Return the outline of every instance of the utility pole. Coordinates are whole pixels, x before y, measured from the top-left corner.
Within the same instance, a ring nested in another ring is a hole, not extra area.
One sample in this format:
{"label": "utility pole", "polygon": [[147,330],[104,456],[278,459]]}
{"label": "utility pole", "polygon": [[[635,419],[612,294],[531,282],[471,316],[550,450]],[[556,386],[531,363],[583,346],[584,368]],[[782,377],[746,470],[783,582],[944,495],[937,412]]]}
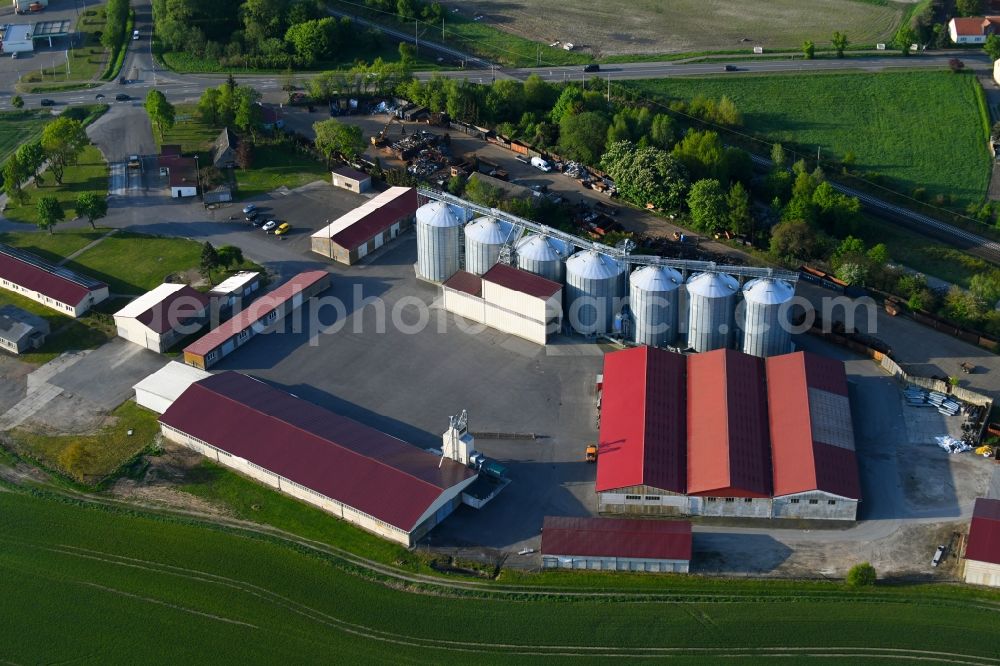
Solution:
{"label": "utility pole", "polygon": [[607,101],[610,103],[611,88],[610,83],[610,74],[608,74],[607,77]]}
{"label": "utility pole", "polygon": [[441,38],[443,44],[445,41],[445,19],[443,15],[442,18],[441,23],[442,27]]}
{"label": "utility pole", "polygon": [[819,146],[817,146],[817,168],[819,165],[821,153],[821,147]]}
{"label": "utility pole", "polygon": [[419,52],[419,41],[418,24],[418,20],[416,19],[414,20],[415,28],[415,50]]}

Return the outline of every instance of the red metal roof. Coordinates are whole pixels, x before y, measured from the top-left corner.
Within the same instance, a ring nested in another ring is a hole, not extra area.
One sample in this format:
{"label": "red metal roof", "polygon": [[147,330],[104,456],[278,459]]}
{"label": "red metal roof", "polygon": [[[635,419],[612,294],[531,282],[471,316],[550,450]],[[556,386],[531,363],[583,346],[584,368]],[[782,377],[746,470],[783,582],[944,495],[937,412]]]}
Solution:
{"label": "red metal roof", "polygon": [[460,270],[443,283],[443,287],[469,294],[473,296],[480,297],[482,293],[482,277],[465,271]]}
{"label": "red metal roof", "polygon": [[965,555],[966,559],[996,564],[1000,564],[1000,500],[994,499],[978,498],[975,502]]}
{"label": "red metal roof", "polygon": [[67,269],[57,267],[36,256],[18,249],[0,244],[0,277],[29,290],[39,293],[61,303],[75,306],[86,299],[92,292],[107,287],[105,283],[75,274]]}
{"label": "red metal roof", "polygon": [[596,490],[600,492],[640,485],[646,485],[671,492],[684,493],[686,489],[686,465],[685,356],[664,350],[647,347],[638,347],[605,355]]}
{"label": "red metal roof", "polygon": [[688,418],[687,493],[693,495],[740,497],[769,497],[771,493],[771,466],[763,359],[726,349],[688,356],[687,409]]}
{"label": "red metal roof", "polygon": [[508,265],[497,263],[483,275],[482,280],[538,298],[547,299],[560,291],[563,287],[560,283],[552,281],[532,273],[518,269]]}
{"label": "red metal roof", "polygon": [[473,477],[475,473],[457,462],[432,455],[400,440],[348,418],[326,410],[248,376],[233,372],[224,372],[192,384],[159,419],[162,423],[405,531],[410,531],[444,491]]}
{"label": "red metal roof", "polygon": [[240,332],[250,327],[296,294],[329,277],[329,273],[321,270],[302,272],[273,291],[259,298],[239,313],[185,348],[183,352],[200,356],[204,356]]}
{"label": "red metal roof", "polygon": [[158,334],[162,334],[201,316],[209,305],[210,300],[206,295],[186,285],[183,288],[168,295],[161,301],[135,317],[140,322]]}
{"label": "red metal roof", "polygon": [[967,17],[963,18],[954,18],[955,27],[957,36],[982,36],[984,27],[990,23],[983,17]]}
{"label": "red metal roof", "polygon": [[692,552],[692,539],[691,524],[686,521],[674,521],[598,518],[575,518],[546,516],[543,522],[541,550],[544,555],[612,557],[690,561]]}
{"label": "red metal roof", "polygon": [[[846,376],[843,365],[838,361],[802,352],[766,358],[766,366],[773,476],[773,490],[775,497],[817,490],[852,499],[860,499],[860,483],[855,451],[843,447],[814,440],[812,419],[817,417],[810,398],[809,387],[847,397]],[[844,401],[845,414],[824,414],[822,418],[844,418],[849,427],[851,417],[848,404]]]}
{"label": "red metal roof", "polygon": [[349,250],[354,250],[378,234],[390,228],[392,224],[415,214],[418,207],[417,194],[415,188],[406,188],[401,190],[396,197],[370,212],[344,229],[330,236],[333,242]]}

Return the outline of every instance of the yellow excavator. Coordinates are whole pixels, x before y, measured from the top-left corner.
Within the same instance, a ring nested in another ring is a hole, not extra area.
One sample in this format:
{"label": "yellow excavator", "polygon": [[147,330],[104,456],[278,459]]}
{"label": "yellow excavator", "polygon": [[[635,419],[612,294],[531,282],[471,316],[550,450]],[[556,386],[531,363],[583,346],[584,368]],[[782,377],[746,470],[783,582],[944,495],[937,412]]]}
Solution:
{"label": "yellow excavator", "polygon": [[585,453],[586,457],[586,462],[591,463],[596,463],[598,454],[598,448],[595,444],[591,444],[586,447]]}
{"label": "yellow excavator", "polygon": [[975,449],[975,453],[982,456],[987,457],[992,457],[994,454],[994,450],[992,446],[988,445],[984,445]]}
{"label": "yellow excavator", "polygon": [[374,147],[382,147],[388,143],[386,136],[390,127],[394,123],[400,124],[400,132],[402,136],[406,135],[405,127],[400,119],[390,115],[390,118],[383,128],[375,135],[371,137],[371,142]]}

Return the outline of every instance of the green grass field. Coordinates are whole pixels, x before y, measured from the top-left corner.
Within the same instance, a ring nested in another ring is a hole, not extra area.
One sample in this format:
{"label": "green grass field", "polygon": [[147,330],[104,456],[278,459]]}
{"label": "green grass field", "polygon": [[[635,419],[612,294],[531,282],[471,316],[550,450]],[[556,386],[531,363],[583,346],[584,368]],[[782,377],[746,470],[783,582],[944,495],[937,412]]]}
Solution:
{"label": "green grass field", "polygon": [[22,76],[17,89],[32,93],[70,89],[75,84],[92,81],[102,72],[108,56],[107,50],[100,44],[100,35],[106,23],[104,6],[87,10],[79,19],[77,25],[80,43],[74,42],[74,47],[69,53],[69,67],[63,59],[55,66],[27,72]]}
{"label": "green grass field", "polygon": [[317,180],[325,180],[329,178],[329,173],[324,164],[308,156],[294,151],[289,147],[264,145],[254,148],[252,168],[245,170],[237,170],[238,196],[242,198],[249,198],[272,191],[282,186],[292,189]]}
{"label": "green grass field", "polygon": [[112,293],[121,294],[140,294],[161,284],[166,276],[198,267],[200,261],[201,245],[194,241],[176,238],[156,237],[126,232],[121,232],[106,239],[67,264],[70,269],[77,270],[107,283]]}
{"label": "green grass field", "polygon": [[33,232],[11,233],[0,233],[0,243],[24,249],[48,260],[57,262],[98,239],[110,230],[103,228],[99,228],[95,230],[56,230],[53,234]]}
{"label": "green grass field", "polygon": [[90,145],[85,147],[76,164],[66,167],[63,177],[63,183],[60,187],[48,171],[43,174],[45,178],[44,186],[38,187],[34,184],[23,188],[28,195],[28,201],[21,206],[9,201],[4,216],[13,221],[33,224],[37,224],[37,200],[43,196],[54,196],[59,200],[63,207],[67,220],[73,219],[75,215],[74,204],[78,195],[84,192],[94,192],[102,196],[106,195],[108,190],[108,166],[97,147]]}
{"label": "green grass field", "polygon": [[222,128],[212,126],[201,119],[194,104],[177,104],[176,109],[176,121],[174,126],[165,133],[160,145],[180,144],[183,153],[199,152],[207,155]]}
{"label": "green grass field", "polygon": [[990,158],[986,145],[986,130],[979,111],[976,79],[970,76],[927,71],[906,73],[783,75],[665,79],[627,84],[658,100],[687,99],[699,94],[712,98],[729,95],[743,114],[747,133],[798,148],[814,157],[818,147],[825,159],[841,159],[849,152],[856,154],[856,171],[875,172],[890,178],[892,188],[908,196],[918,187],[926,188],[927,201],[939,195],[949,199],[953,208],[963,209],[970,202],[979,202],[985,195],[990,176]]}
{"label": "green grass field", "polygon": [[48,112],[34,110],[0,111],[0,165],[4,162],[21,144],[40,137],[43,127],[52,117]]}
{"label": "green grass field", "polygon": [[57,435],[40,433],[33,430],[16,429],[8,435],[17,453],[41,462],[46,468],[57,470],[78,482],[96,485],[113,473],[124,463],[152,444],[154,437],[159,430],[156,414],[139,406],[130,400],[117,407],[97,432],[83,435]]}
{"label": "green grass field", "polygon": [[[568,600],[552,594],[567,587],[530,592],[468,591],[442,596],[443,587],[419,583],[383,585],[377,577],[328,556],[272,539],[226,529],[211,529],[179,519],[149,516],[124,508],[84,508],[74,500],[16,490],[0,493],[0,560],[6,613],[0,627],[0,658],[10,662],[173,663],[204,660],[206,653],[220,663],[384,662],[403,663],[489,663],[625,657],[676,657],[683,663],[706,663],[735,655],[757,664],[783,654],[782,663],[799,663],[811,656],[836,657],[844,664],[925,659],[985,664],[1000,651],[996,620],[998,596],[939,587],[916,592],[891,588],[855,593],[834,584],[806,585],[649,576],[657,589],[615,598],[587,592]],[[609,588],[641,575],[602,575]]]}

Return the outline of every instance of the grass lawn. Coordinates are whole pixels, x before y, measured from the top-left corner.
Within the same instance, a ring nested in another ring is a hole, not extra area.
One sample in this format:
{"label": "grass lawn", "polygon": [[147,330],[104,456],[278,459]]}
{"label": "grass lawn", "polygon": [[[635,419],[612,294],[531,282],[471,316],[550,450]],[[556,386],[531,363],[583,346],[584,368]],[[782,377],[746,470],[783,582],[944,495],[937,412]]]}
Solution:
{"label": "grass lawn", "polygon": [[64,230],[57,230],[51,234],[43,232],[0,233],[0,243],[24,249],[53,262],[57,262],[103,236],[110,229],[102,228],[95,230],[72,231]]}
{"label": "grass lawn", "polygon": [[36,93],[66,89],[69,84],[92,81],[102,73],[108,55],[106,49],[100,44],[100,35],[106,23],[104,7],[95,7],[86,11],[78,20],[77,31],[80,35],[81,42],[78,47],[74,41],[74,47],[69,54],[69,72],[64,59],[55,66],[38,71],[30,71],[22,76],[18,85],[19,89],[29,93]]}
{"label": "grass lawn", "polygon": [[197,152],[207,154],[211,149],[213,143],[223,128],[212,126],[201,119],[194,104],[177,104],[176,109],[176,121],[174,126],[166,133],[159,145],[181,144],[182,152],[187,153]]}
{"label": "grass lawn", "polygon": [[[933,585],[853,591],[832,583],[719,580],[663,575],[602,575],[603,584],[572,599],[507,592],[441,593],[442,589],[395,580],[386,585],[373,573],[277,539],[122,507],[89,507],[70,495],[12,489],[0,493],[0,565],[3,569],[5,606],[11,609],[0,628],[3,658],[16,663],[60,662],[99,652],[101,663],[191,661],[208,654],[224,654],[222,661],[237,663],[304,663],[332,653],[345,663],[466,663],[554,662],[559,657],[657,657],[681,663],[716,663],[726,658],[770,664],[776,654],[793,656],[790,664],[841,653],[845,662],[864,663],[926,659],[984,664],[1000,651],[995,616],[997,594]],[[645,595],[608,598],[597,593],[641,578]],[[574,590],[574,585],[552,586],[552,590]]]}
{"label": "grass lawn", "polygon": [[21,144],[40,137],[43,127],[53,117],[48,112],[35,110],[0,111],[0,163],[4,162]]}
{"label": "grass lawn", "polygon": [[97,432],[84,435],[49,435],[18,428],[9,435],[17,453],[39,461],[48,468],[57,469],[79,482],[97,485],[138,453],[150,445],[159,430],[156,413],[139,406],[131,399],[114,410]]}
{"label": "grass lawn", "polygon": [[37,224],[37,202],[41,196],[55,196],[62,204],[67,220],[72,219],[75,215],[74,207],[77,196],[84,192],[94,192],[102,196],[106,195],[108,190],[108,167],[97,147],[90,145],[85,147],[76,164],[67,167],[64,172],[62,186],[57,185],[50,172],[45,172],[45,184],[39,188],[33,184],[24,189],[30,199],[22,206],[10,201],[4,213],[8,219],[18,222]]}
{"label": "grass lawn", "polygon": [[717,99],[727,94],[744,115],[745,130],[756,136],[796,147],[813,157],[819,147],[825,157],[841,159],[850,151],[856,155],[856,171],[882,174],[891,180],[890,187],[908,196],[918,187],[926,188],[927,201],[941,194],[954,208],[963,209],[968,203],[982,201],[989,183],[991,163],[986,145],[987,131],[980,110],[978,84],[974,77],[943,72],[908,72],[777,75],[668,79],[627,84],[658,100],[689,99],[698,94]]}
{"label": "grass lawn", "polygon": [[276,146],[262,145],[254,148],[252,169],[244,170],[236,170],[239,198],[248,198],[269,192],[282,186],[292,189],[317,180],[325,180],[329,178],[329,173],[324,164],[289,148]]}
{"label": "grass lawn", "polygon": [[68,268],[82,272],[107,283],[114,294],[141,294],[161,284],[168,275],[180,273],[199,265],[202,245],[194,241],[177,238],[157,237],[125,232],[120,232],[103,241],[67,264]]}

